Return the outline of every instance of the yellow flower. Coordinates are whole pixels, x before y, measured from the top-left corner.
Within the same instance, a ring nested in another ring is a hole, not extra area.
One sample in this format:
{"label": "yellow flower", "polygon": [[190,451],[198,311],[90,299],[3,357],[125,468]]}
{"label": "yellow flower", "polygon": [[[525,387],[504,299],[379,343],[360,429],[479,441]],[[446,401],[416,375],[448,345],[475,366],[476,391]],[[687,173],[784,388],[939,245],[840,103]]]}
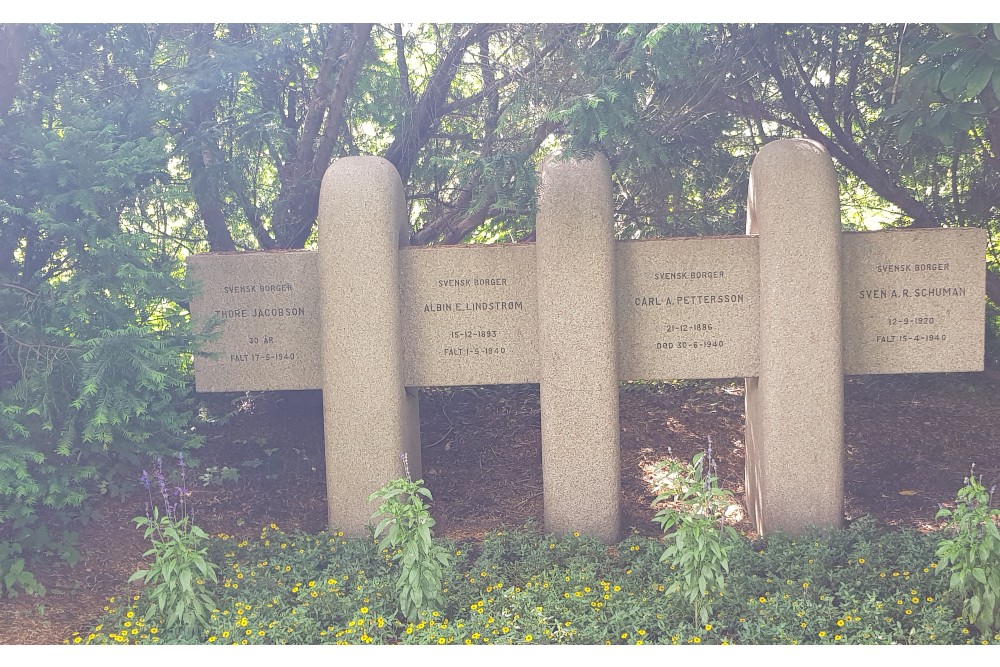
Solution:
{"label": "yellow flower", "polygon": [[701,642],[701,638],[699,636],[695,636],[692,640],[693,643],[697,644]]}
{"label": "yellow flower", "polygon": [[865,564],[865,558],[859,558],[858,561],[859,564]]}
{"label": "yellow flower", "polygon": [[821,638],[826,636],[828,634],[824,631],[819,631],[818,636],[821,637]]}
{"label": "yellow flower", "polygon": [[525,637],[525,641],[528,642],[534,641],[533,640],[533,635],[529,634],[528,633]]}
{"label": "yellow flower", "polygon": [[766,597],[762,596],[761,595],[758,599],[761,604],[766,603],[767,601]]}
{"label": "yellow flower", "polygon": [[838,634],[834,636],[835,641],[840,641],[842,637],[840,637],[842,636]]}
{"label": "yellow flower", "polygon": [[807,581],[805,582],[803,582],[802,585],[803,588],[808,588],[809,586],[809,582]]}
{"label": "yellow flower", "polygon": [[361,607],[359,611],[363,614],[368,613],[369,609],[368,607],[364,606],[362,607]]}
{"label": "yellow flower", "polygon": [[843,619],[839,619],[836,624],[840,627],[844,626],[845,622]]}
{"label": "yellow flower", "polygon": [[704,629],[706,630],[704,631],[711,631],[713,627],[711,624],[706,624]]}
{"label": "yellow flower", "polygon": [[208,638],[208,642],[212,643],[216,641],[217,641],[217,637],[213,635]]}

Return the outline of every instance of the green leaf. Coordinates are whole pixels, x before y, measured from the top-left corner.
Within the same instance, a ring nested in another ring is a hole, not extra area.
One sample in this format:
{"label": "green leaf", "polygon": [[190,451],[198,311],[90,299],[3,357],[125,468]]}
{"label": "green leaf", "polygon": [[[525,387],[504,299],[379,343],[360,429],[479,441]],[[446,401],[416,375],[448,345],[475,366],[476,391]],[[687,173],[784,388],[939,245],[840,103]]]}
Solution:
{"label": "green leaf", "polygon": [[990,83],[995,71],[995,63],[987,60],[977,64],[970,74],[967,81],[964,96],[966,99],[973,98],[980,94],[985,87]]}
{"label": "green leaf", "polygon": [[975,66],[975,62],[970,58],[959,58],[950,66],[945,71],[940,84],[940,92],[951,100],[959,100],[967,85],[969,77]]}
{"label": "green leaf", "polygon": [[[901,144],[905,144],[909,142],[915,129],[915,120],[912,118],[908,118],[902,122],[901,122],[897,130],[898,139]],[[943,512],[948,510],[940,510]]]}
{"label": "green leaf", "polygon": [[960,36],[977,35],[987,28],[988,24],[982,23],[939,23],[938,27],[947,34]]}

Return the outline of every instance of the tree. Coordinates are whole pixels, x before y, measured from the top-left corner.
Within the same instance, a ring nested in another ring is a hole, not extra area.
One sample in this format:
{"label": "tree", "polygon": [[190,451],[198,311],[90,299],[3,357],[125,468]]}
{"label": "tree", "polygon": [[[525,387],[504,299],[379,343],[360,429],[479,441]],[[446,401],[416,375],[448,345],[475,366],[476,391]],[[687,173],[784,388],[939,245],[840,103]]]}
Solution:
{"label": "tree", "polygon": [[[877,196],[862,203],[868,208],[890,208],[892,226],[975,226],[997,231],[996,161],[992,140],[1000,136],[1000,113],[991,82],[1000,42],[986,25],[955,29],[962,33],[947,38],[937,26],[856,24],[811,26],[761,25],[730,27],[744,45],[743,80],[747,83],[728,102],[763,140],[795,132],[822,143],[840,165],[848,182],[856,179]],[[990,271],[987,287],[991,301],[1000,302],[1000,277]]]}
{"label": "tree", "polygon": [[[9,593],[17,586],[35,587],[20,552],[26,547],[34,553],[60,552],[71,561],[71,525],[89,496],[102,492],[123,493],[145,454],[179,451],[199,443],[187,430],[188,417],[179,401],[187,384],[190,338],[180,305],[187,299],[176,277],[179,268],[175,248],[164,254],[163,236],[151,236],[169,225],[158,217],[170,205],[166,139],[155,127],[155,109],[149,105],[148,74],[153,62],[156,34],[141,26],[3,26],[0,30],[0,51],[6,59],[0,70],[0,276],[0,522],[0,579]],[[39,519],[44,507],[62,511],[44,522]]]}

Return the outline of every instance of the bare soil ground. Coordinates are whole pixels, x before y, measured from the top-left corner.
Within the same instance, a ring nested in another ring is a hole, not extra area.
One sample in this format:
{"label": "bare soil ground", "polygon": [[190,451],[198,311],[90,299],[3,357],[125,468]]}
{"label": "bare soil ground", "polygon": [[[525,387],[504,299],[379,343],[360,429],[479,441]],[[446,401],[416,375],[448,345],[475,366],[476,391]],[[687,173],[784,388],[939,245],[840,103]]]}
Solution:
{"label": "bare soil ground", "polygon": [[[996,385],[982,374],[857,377],[846,381],[846,518],[870,514],[886,525],[932,530],[940,527],[934,516],[940,503],[949,504],[973,464],[988,483],[1000,480],[1000,413]],[[438,534],[472,540],[497,527],[519,525],[530,519],[543,523],[539,389],[532,385],[421,391],[422,474],[434,496],[432,511],[438,522]],[[237,400],[240,410],[227,424],[205,423],[206,446],[198,453],[200,473],[212,466],[238,468],[240,475],[237,481],[192,485],[196,522],[210,532],[251,537],[271,521],[286,530],[322,531],[326,517],[321,401],[319,392],[284,392]],[[668,456],[688,460],[712,440],[720,481],[743,502],[743,383],[738,381],[623,386],[620,405],[623,525],[649,535],[657,535],[650,506],[655,496],[650,477],[654,465]],[[0,644],[59,644],[74,631],[91,629],[111,596],[128,592],[127,577],[142,565],[147,546],[131,518],[144,513],[145,491],[138,488],[133,498],[103,503],[103,519],[80,526],[82,560],[73,568],[35,563],[34,570],[48,591],[47,596],[0,599]],[[233,397],[208,397],[216,408]],[[753,531],[744,517],[738,527],[747,534]]]}

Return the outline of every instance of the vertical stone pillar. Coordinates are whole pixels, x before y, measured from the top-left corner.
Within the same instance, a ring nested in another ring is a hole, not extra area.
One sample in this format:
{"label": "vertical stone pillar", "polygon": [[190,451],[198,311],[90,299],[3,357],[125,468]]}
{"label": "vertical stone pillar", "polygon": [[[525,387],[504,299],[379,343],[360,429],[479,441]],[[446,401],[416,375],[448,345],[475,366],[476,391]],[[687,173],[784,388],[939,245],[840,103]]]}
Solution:
{"label": "vertical stone pillar", "polygon": [[539,345],[541,365],[541,425],[545,529],[556,532],[580,531],[611,543],[618,539],[620,516],[620,476],[615,267],[610,166],[602,155],[585,162],[548,159],[541,169],[536,227]]}
{"label": "vertical stone pillar", "polygon": [[840,526],[843,518],[843,372],[841,318],[841,233],[837,179],[830,156],[820,144],[806,140],[782,140],[765,145],[752,164],[748,205],[748,234],[759,235],[760,263],[760,376],[746,379],[746,472],[747,506],[760,534],[776,531],[795,532],[807,526]]}
{"label": "vertical stone pillar", "polygon": [[378,157],[354,157],[338,160],[327,170],[322,184],[319,214],[319,269],[321,293],[322,372],[329,526],[355,534],[364,534],[375,506],[367,502],[368,495],[389,480],[405,475],[401,454],[407,453],[410,472],[415,479],[421,474],[416,392],[404,389],[399,278],[399,246],[408,242],[404,194],[399,176],[390,162]]}

